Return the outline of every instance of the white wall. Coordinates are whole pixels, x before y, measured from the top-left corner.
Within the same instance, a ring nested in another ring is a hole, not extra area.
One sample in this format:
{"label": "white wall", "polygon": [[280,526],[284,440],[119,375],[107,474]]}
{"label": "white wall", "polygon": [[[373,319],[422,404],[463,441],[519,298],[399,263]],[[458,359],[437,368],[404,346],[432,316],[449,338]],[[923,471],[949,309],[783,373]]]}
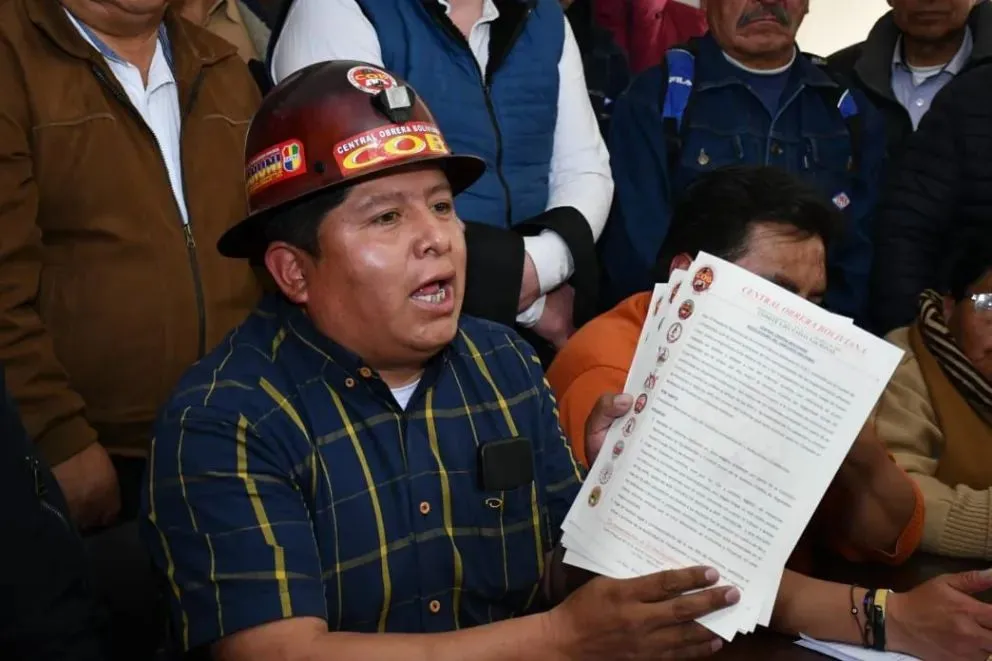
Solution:
{"label": "white wall", "polygon": [[823,56],[827,56],[840,49],[865,39],[872,26],[889,8],[886,0],[811,0],[809,12],[798,34],[798,42],[801,50]]}

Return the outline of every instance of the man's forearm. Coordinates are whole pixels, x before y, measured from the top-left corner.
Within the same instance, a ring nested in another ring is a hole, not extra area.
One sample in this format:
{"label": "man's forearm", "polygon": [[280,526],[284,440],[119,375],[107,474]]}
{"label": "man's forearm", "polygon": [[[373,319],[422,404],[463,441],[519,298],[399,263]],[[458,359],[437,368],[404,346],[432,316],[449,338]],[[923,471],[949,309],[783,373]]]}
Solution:
{"label": "man's forearm", "polygon": [[915,512],[917,496],[911,480],[889,457],[880,445],[877,455],[865,461],[846,461],[835,478],[832,488],[838,490],[846,505],[845,510],[851,514],[844,519],[847,523],[843,532],[848,543],[856,548],[887,553],[895,553],[897,544]]}
{"label": "man's forearm", "polygon": [[549,614],[543,613],[445,633],[431,634],[368,634],[344,632],[328,632],[326,622],[316,618],[300,618],[271,623],[233,635],[214,646],[213,656],[216,661],[251,661],[255,659],[278,659],[282,661],[397,661],[465,661],[565,661],[566,657],[562,650],[565,643],[552,627]]}
{"label": "man's forearm", "polygon": [[[793,635],[805,634],[819,639],[856,644],[861,644],[860,629],[851,613],[851,587],[847,585],[822,581],[786,569],[783,575],[770,627],[782,633]],[[854,592],[855,603],[859,608],[866,590],[857,587]]]}

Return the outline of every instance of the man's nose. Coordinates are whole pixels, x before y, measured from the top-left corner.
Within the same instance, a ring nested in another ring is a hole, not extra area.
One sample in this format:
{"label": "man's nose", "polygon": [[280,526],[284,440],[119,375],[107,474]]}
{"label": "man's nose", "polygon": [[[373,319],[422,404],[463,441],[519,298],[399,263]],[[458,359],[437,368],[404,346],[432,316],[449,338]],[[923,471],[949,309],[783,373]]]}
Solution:
{"label": "man's nose", "polygon": [[454,223],[453,219],[447,218],[438,218],[430,207],[426,207],[418,213],[417,224],[417,234],[415,248],[418,257],[422,257],[432,253],[438,255],[445,254],[451,250],[451,230]]}

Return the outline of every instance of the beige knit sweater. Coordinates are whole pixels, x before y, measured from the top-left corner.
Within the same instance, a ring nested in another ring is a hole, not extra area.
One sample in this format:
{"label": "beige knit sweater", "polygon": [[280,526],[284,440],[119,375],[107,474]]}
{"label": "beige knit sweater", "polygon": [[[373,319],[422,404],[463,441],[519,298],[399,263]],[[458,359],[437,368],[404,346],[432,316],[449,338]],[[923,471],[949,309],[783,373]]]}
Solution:
{"label": "beige knit sweater", "polygon": [[[926,511],[921,550],[947,556],[992,559],[992,489],[977,490],[965,485],[946,485],[935,477],[944,445],[944,436],[940,428],[920,366],[910,346],[908,327],[891,332],[886,339],[906,352],[891,381],[880,399],[876,414],[877,432],[897,462],[918,484],[924,496]],[[988,466],[989,487],[992,487],[992,466]]]}

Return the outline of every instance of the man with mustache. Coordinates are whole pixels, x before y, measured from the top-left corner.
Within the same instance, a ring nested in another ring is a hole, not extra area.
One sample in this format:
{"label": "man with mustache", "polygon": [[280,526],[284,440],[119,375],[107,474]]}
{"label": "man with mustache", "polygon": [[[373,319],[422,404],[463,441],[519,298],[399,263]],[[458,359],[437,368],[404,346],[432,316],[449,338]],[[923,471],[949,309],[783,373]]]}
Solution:
{"label": "man with mustache", "polygon": [[617,203],[601,244],[610,302],[651,287],[651,267],[668,230],[671,209],[687,185],[700,175],[728,165],[761,164],[787,169],[813,185],[846,216],[845,237],[828,254],[831,277],[825,303],[833,311],[859,319],[865,310],[872,249],[869,221],[885,151],[881,119],[860,92],[842,86],[814,59],[797,51],[795,35],[808,9],[808,0],[702,0],[710,28],[709,34],[667,54],[663,64],[641,73],[615,107],[610,140],[611,161],[617,188]]}

